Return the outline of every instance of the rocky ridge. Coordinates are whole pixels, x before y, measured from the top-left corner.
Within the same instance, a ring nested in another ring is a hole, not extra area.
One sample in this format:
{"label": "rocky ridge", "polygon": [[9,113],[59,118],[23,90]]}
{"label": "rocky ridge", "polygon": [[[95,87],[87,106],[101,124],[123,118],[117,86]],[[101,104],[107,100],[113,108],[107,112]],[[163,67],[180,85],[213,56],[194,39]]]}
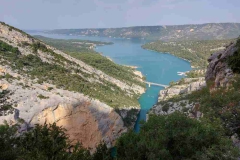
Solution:
{"label": "rocky ridge", "polygon": [[87,29],[58,29],[45,32],[50,33],[57,34],[74,35],[98,36],[112,37],[131,38],[138,38],[156,40],[170,41],[183,40],[200,40],[221,39],[225,39],[238,38],[235,36],[240,34],[240,23],[208,23],[206,24],[201,24],[179,25],[175,25],[153,26],[137,26],[133,27],[115,28],[111,28],[93,29],[95,28]]}

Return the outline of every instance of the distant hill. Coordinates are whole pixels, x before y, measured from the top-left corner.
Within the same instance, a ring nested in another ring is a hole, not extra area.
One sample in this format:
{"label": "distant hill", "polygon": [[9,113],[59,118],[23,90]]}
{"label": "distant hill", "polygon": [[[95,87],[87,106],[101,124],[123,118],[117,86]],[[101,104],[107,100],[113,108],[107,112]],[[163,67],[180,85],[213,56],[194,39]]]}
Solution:
{"label": "distant hill", "polygon": [[130,38],[142,38],[152,40],[162,40],[166,41],[173,40],[201,40],[224,39],[228,39],[237,38],[240,34],[240,23],[210,23],[206,24],[201,24],[179,25],[157,26],[138,26],[134,27],[114,28],[91,29],[57,29],[45,32],[55,34],[76,35],[97,36],[113,37]]}

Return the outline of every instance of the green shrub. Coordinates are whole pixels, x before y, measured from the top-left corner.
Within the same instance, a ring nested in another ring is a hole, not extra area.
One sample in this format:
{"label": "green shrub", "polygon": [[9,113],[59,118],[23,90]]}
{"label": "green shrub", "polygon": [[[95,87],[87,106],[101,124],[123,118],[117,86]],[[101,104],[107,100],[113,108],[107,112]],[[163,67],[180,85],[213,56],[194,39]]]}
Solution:
{"label": "green shrub", "polygon": [[235,51],[235,53],[227,59],[228,65],[230,66],[234,73],[240,73],[240,39],[239,39],[236,44],[236,47],[238,47],[237,51]]}
{"label": "green shrub", "polygon": [[41,94],[37,96],[39,97],[37,98],[44,99],[48,99],[50,97],[46,97]]}
{"label": "green shrub", "polygon": [[162,107],[162,111],[164,112],[168,112],[169,108],[170,107],[168,103],[165,103]]}
{"label": "green shrub", "polygon": [[117,143],[117,155],[118,159],[123,160],[170,160],[174,159],[178,160],[183,159],[197,159],[201,160],[210,159],[235,160],[239,155],[239,150],[233,147],[232,142],[230,139],[223,137],[223,132],[219,125],[218,123],[211,124],[203,122],[198,121],[194,119],[190,119],[183,114],[176,112],[170,115],[162,116],[150,115],[149,119],[146,123],[142,125],[140,133],[135,133],[131,131],[120,137]]}
{"label": "green shrub", "polygon": [[28,160],[111,160],[110,149],[109,151],[104,143],[100,144],[97,148],[95,153],[91,155],[89,150],[85,149],[79,144],[71,144],[67,134],[65,133],[65,129],[61,127],[56,126],[56,124],[44,124],[43,126],[37,125],[31,130],[27,132],[23,133],[16,137],[17,126],[10,127],[9,125],[0,125],[0,156],[1,160],[23,160],[21,159]]}
{"label": "green shrub", "polygon": [[48,87],[47,90],[50,91],[54,89],[53,87]]}
{"label": "green shrub", "polygon": [[4,78],[8,81],[14,78],[13,76],[8,73],[6,74],[5,74]]}

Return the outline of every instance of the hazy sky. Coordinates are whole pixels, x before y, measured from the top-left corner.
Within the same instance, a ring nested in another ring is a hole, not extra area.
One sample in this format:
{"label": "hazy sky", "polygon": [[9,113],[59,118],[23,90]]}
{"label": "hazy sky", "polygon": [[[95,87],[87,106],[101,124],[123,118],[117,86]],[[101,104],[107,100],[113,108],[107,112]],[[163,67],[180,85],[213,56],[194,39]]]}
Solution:
{"label": "hazy sky", "polygon": [[34,29],[77,28],[94,28],[113,27],[157,25],[191,24],[215,22],[240,22],[240,0],[0,0],[0,20],[19,28],[24,29]]}

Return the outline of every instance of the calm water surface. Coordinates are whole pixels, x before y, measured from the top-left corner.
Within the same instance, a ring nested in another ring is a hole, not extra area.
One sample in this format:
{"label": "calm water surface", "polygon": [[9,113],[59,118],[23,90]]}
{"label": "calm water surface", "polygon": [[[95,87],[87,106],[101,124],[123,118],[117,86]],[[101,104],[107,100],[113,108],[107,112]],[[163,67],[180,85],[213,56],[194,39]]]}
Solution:
{"label": "calm water surface", "polygon": [[[177,72],[183,72],[191,70],[190,64],[183,60],[169,54],[158,53],[153,51],[146,50],[141,48],[141,44],[142,45],[148,42],[146,40],[138,39],[123,39],[100,37],[93,37],[77,36],[55,35],[39,33],[29,33],[37,35],[36,34],[52,38],[65,39],[76,39],[91,40],[109,42],[113,42],[113,45],[99,46],[96,49],[97,52],[101,52],[104,55],[111,58],[115,62],[119,64],[125,65],[138,66],[137,70],[141,71],[146,78],[147,81],[157,83],[164,84],[168,85],[170,81],[174,81],[178,80],[182,78],[181,76],[177,75]],[[141,110],[136,124],[134,129],[137,133],[140,129],[139,120],[146,120],[146,114],[151,107],[156,103],[158,98],[158,94],[162,87],[152,86],[149,89],[148,85],[146,92],[140,97],[139,102],[141,106]]]}

